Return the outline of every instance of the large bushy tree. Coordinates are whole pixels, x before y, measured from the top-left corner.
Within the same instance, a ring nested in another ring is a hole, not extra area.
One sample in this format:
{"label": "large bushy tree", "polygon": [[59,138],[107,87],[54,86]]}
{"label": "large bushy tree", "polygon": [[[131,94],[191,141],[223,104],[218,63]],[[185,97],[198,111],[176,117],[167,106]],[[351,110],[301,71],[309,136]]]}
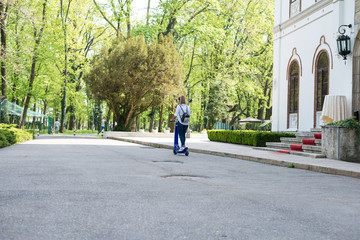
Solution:
{"label": "large bushy tree", "polygon": [[144,38],[142,35],[130,38],[125,42],[114,42],[110,48],[103,48],[100,54],[94,57],[93,67],[86,77],[87,88],[90,95],[96,99],[106,101],[112,109],[117,126],[116,130],[130,130],[131,122],[140,114],[145,111],[150,107],[158,105],[164,95],[170,95],[175,94],[181,91],[184,78],[184,73],[181,59],[174,45],[171,35],[164,37],[160,34],[158,43],[155,41],[148,45]]}

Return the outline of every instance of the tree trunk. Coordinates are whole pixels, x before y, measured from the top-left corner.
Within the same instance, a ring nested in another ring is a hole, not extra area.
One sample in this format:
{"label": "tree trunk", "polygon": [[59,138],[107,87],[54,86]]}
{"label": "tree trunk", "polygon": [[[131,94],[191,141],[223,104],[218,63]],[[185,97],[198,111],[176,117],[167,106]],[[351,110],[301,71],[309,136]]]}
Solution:
{"label": "tree trunk", "polygon": [[60,132],[63,133],[64,131],[65,122],[66,116],[66,84],[65,82],[65,86],[63,90],[63,97],[61,103],[61,109],[60,126]]}
{"label": "tree trunk", "polygon": [[163,114],[164,106],[162,103],[160,110],[159,116],[159,120],[158,131],[161,132],[162,132],[163,124]]}
{"label": "tree trunk", "polygon": [[264,100],[263,99],[259,99],[258,103],[258,107],[257,118],[261,120],[265,119],[264,118],[264,113],[265,105],[263,103]]}
{"label": "tree trunk", "polygon": [[1,93],[5,98],[6,100],[7,96],[7,86],[6,67],[6,63],[5,65],[6,59],[6,23],[7,14],[9,6],[9,2],[8,0],[5,7],[4,2],[5,1],[1,0],[0,3],[0,23],[1,43]]}
{"label": "tree trunk", "polygon": [[109,106],[106,117],[106,125],[105,123],[106,126],[105,128],[108,132],[110,129],[110,123],[109,123],[111,115],[111,110],[110,106]]}
{"label": "tree trunk", "polygon": [[[67,84],[67,52],[66,47],[67,49],[67,45],[65,42],[65,61],[64,80],[63,97],[61,103],[61,113],[60,128],[60,132],[63,133],[65,129],[64,130],[65,125],[66,115],[66,107],[67,103],[66,102],[67,94],[66,90]],[[66,43],[66,40],[65,41]]]}
{"label": "tree trunk", "polygon": [[75,126],[76,128],[75,122],[76,118],[75,120],[75,110],[73,105],[72,103],[69,107],[70,118],[69,123],[69,128],[70,130],[74,130]]}
{"label": "tree trunk", "polygon": [[[64,37],[64,45],[65,59],[64,80],[63,97],[61,103],[61,115],[60,128],[60,132],[63,133],[64,131],[66,116],[66,97],[67,89],[66,91],[67,86],[68,68],[68,55],[67,36],[67,19],[70,7],[70,5],[71,1],[69,0],[69,1],[66,12],[65,12],[64,11],[63,4],[63,0],[61,0],[60,5],[61,3],[61,18],[63,31]],[[64,12],[65,14],[65,16],[64,17]]]}
{"label": "tree trunk", "polygon": [[127,32],[127,38],[129,39],[131,35],[131,24],[130,19],[131,5],[131,1],[126,1],[126,14],[125,12],[126,16]]}
{"label": "tree trunk", "polygon": [[133,118],[131,122],[131,132],[136,132],[136,118]]}
{"label": "tree trunk", "polygon": [[269,89],[268,98],[266,112],[266,114],[265,119],[269,120],[271,118],[272,114],[271,98],[271,94],[272,90],[271,88]]}
{"label": "tree trunk", "polygon": [[[43,114],[46,115],[47,110],[47,106],[48,100],[45,99],[44,102],[44,107]],[[48,87],[50,86],[46,86],[45,93],[45,98],[48,92]]]}
{"label": "tree trunk", "polygon": [[[32,125],[31,124],[32,127],[30,128],[34,129],[34,125],[36,120],[36,116],[33,116]],[[35,113],[36,111],[36,103],[34,103],[33,110]]]}
{"label": "tree trunk", "polygon": [[153,130],[154,125],[155,111],[155,106],[153,106],[151,110],[150,117],[150,123],[149,132],[152,132]]}
{"label": "tree trunk", "polygon": [[151,0],[148,0],[147,12],[146,19],[146,26],[149,26],[150,12],[150,4]]}
{"label": "tree trunk", "polygon": [[44,106],[43,113],[45,116],[47,111],[47,107],[48,101],[46,100],[44,100]]}
{"label": "tree trunk", "polygon": [[34,54],[32,60],[32,65],[30,74],[29,85],[29,89],[26,98],[21,122],[19,127],[21,128],[25,124],[26,120],[27,112],[32,94],[31,93],[33,88],[33,84],[35,77],[35,70],[37,59],[37,44],[35,47]]}

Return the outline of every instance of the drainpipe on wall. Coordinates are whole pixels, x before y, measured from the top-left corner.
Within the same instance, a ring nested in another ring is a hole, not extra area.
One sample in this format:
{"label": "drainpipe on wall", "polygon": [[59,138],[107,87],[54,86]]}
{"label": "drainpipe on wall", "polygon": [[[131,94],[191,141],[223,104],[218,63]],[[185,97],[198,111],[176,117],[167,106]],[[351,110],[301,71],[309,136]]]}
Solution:
{"label": "drainpipe on wall", "polygon": [[279,57],[278,62],[279,60],[278,67],[277,86],[278,90],[277,93],[278,103],[277,101],[278,106],[277,117],[277,131],[279,131],[280,125],[279,123],[280,119],[280,109],[279,105],[280,101],[280,87],[281,65],[281,50],[282,34],[282,30],[281,26],[282,22],[282,0],[279,0],[280,4],[279,9],[280,7],[279,20],[279,42],[278,51]]}

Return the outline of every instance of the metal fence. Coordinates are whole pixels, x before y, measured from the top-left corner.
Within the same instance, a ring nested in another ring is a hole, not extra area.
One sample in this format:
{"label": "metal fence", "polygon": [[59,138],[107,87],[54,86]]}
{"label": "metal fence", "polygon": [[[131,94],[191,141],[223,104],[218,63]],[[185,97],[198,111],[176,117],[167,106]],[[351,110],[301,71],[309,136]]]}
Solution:
{"label": "metal fence", "polygon": [[220,122],[216,122],[215,129],[218,130],[234,130],[234,127],[228,124]]}

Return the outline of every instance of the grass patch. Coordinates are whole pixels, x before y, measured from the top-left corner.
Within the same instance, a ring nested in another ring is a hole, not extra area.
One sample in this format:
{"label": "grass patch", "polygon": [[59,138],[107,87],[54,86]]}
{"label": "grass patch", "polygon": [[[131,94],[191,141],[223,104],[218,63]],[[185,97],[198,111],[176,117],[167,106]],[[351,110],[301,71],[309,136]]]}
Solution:
{"label": "grass patch", "polygon": [[289,168],[295,168],[295,165],[292,163],[287,166]]}

